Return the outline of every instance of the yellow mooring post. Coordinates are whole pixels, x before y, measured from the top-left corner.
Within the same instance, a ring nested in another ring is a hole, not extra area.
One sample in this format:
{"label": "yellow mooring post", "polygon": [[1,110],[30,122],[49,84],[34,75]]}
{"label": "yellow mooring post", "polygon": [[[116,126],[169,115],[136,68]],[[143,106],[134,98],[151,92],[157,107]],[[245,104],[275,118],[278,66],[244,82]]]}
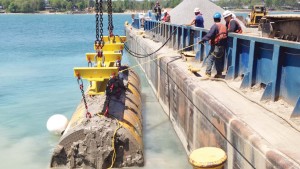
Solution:
{"label": "yellow mooring post", "polygon": [[193,151],[192,152],[189,157],[189,162],[192,164],[193,168],[194,169],[222,169],[224,164],[225,163],[227,159],[227,155],[226,154],[222,149],[214,147],[202,147],[204,148],[200,148]]}

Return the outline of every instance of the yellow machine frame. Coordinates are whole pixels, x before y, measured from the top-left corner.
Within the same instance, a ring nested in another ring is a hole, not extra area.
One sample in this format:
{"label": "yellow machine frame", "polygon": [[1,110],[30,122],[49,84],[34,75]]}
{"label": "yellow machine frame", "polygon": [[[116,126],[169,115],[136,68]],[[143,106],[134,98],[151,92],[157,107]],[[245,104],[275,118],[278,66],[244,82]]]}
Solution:
{"label": "yellow machine frame", "polygon": [[258,27],[260,19],[267,14],[267,13],[266,9],[264,5],[255,5],[252,10],[248,16],[249,16],[249,21],[247,22],[247,26],[250,27]]}
{"label": "yellow machine frame", "polygon": [[89,89],[88,94],[91,95],[104,94],[105,92],[107,82],[112,74],[118,75],[118,67],[75,67],[74,70],[74,75],[75,77],[79,77],[83,79],[85,79],[91,82],[91,85]]}
{"label": "yellow machine frame", "polygon": [[96,62],[97,67],[75,67],[74,70],[74,76],[90,81],[90,86],[88,90],[88,94],[91,95],[105,94],[106,85],[111,75],[113,74],[117,75],[118,73],[118,67],[114,67],[117,60],[121,60],[122,58],[122,51],[124,47],[124,43],[122,43],[126,41],[126,36],[117,36],[113,37],[103,36],[104,46],[100,49],[95,45],[94,46],[94,50],[98,51],[101,50],[103,55],[101,56],[103,57],[98,57],[96,53],[86,53],[86,60],[89,62]]}
{"label": "yellow machine frame", "polygon": [[115,36],[115,38],[113,37],[103,36],[103,41],[106,43],[113,43],[113,40],[115,40],[115,43],[124,43],[126,40],[126,36]]}

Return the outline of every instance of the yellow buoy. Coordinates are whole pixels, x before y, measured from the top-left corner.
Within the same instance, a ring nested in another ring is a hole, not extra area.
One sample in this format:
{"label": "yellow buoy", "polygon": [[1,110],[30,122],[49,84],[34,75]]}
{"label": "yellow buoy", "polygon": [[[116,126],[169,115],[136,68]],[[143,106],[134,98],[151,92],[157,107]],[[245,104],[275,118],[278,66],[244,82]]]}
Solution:
{"label": "yellow buoy", "polygon": [[224,164],[227,159],[227,155],[226,154],[222,149],[214,147],[204,147],[195,150],[191,153],[189,157],[189,161],[192,165],[194,169],[222,169]]}

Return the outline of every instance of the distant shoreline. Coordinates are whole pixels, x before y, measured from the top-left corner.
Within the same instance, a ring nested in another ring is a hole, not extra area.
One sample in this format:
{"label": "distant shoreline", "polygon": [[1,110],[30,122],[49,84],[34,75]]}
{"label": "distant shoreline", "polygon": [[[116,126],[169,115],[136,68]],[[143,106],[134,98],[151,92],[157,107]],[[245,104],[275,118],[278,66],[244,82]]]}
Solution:
{"label": "distant shoreline", "polygon": [[[95,15],[95,13],[67,13],[61,12],[58,12],[54,13],[0,13],[1,16],[1,14],[6,15],[30,15],[34,14],[39,15]],[[125,14],[128,15],[132,13],[113,13],[113,15],[121,15]],[[102,14],[106,14],[108,13],[104,13]]]}
{"label": "distant shoreline", "polygon": [[[41,12],[24,13],[19,13],[1,12],[0,14],[43,14],[47,15],[58,14],[69,14],[67,15],[72,14],[76,15],[85,14],[97,14],[94,12],[69,12],[71,11],[65,12],[54,12],[44,11],[39,11]],[[122,14],[126,14],[141,13],[147,13],[143,11],[126,11],[122,13],[112,13],[115,14],[119,15]],[[105,14],[107,14],[107,12],[102,13]]]}
{"label": "distant shoreline", "polygon": [[[15,15],[22,14],[34,14],[51,15],[59,14],[66,15],[93,15],[97,14],[94,12],[56,12],[40,11],[42,12],[26,13],[11,13],[1,12],[0,15],[3,14]],[[144,11],[125,11],[127,12],[119,13],[112,13],[115,15],[134,14],[141,13],[148,13]],[[248,13],[252,11],[249,9],[231,9],[231,11],[241,13]],[[268,12],[292,12],[299,13],[300,11],[290,10],[271,10]],[[102,13],[105,14],[107,14],[107,12]]]}

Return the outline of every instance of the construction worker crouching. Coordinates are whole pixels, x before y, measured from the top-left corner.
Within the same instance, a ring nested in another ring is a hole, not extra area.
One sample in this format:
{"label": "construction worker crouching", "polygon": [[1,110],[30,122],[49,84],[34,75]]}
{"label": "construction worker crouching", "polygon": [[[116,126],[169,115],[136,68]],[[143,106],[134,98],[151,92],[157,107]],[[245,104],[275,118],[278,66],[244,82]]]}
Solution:
{"label": "construction worker crouching", "polygon": [[210,29],[208,33],[203,37],[199,43],[203,44],[205,41],[209,41],[211,46],[211,48],[207,57],[206,62],[207,67],[206,68],[206,76],[209,77],[211,76],[211,72],[213,64],[215,63],[215,68],[216,66],[217,73],[214,78],[221,78],[223,69],[224,63],[225,48],[227,40],[227,30],[225,25],[221,23],[220,24],[221,18],[221,14],[218,12],[214,14],[213,18],[215,23]]}
{"label": "construction worker crouching", "polygon": [[104,104],[101,115],[102,113],[104,116],[108,116],[109,112],[110,102],[112,99],[117,100],[119,100],[122,94],[124,94],[126,90],[126,88],[123,82],[123,79],[119,78],[114,72],[110,77],[107,84],[105,94],[106,92],[106,99],[104,103]]}
{"label": "construction worker crouching", "polygon": [[241,33],[242,33],[242,29],[240,25],[237,20],[234,19],[234,15],[231,11],[225,10],[227,11],[224,11],[223,15],[225,22],[226,20],[226,25],[228,32]]}
{"label": "construction worker crouching", "polygon": [[117,74],[116,76],[114,72],[112,75],[111,75],[106,87],[106,95],[109,97],[114,96],[118,99],[119,99],[123,91],[124,92],[126,89],[124,85],[123,80],[124,79],[120,79]]}

